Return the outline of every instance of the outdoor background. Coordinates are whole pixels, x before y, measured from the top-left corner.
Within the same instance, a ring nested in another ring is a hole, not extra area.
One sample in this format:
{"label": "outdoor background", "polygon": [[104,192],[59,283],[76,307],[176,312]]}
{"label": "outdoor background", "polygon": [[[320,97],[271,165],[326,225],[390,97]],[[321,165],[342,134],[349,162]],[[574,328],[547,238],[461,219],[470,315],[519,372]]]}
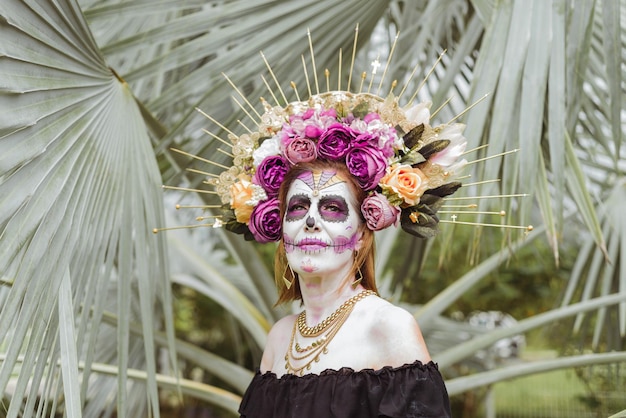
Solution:
{"label": "outdoor background", "polygon": [[[534,227],[532,231],[442,223],[438,237],[424,242],[392,229],[377,235],[377,274],[381,295],[414,313],[445,378],[456,417],[626,417],[626,167],[624,98],[626,91],[626,0],[317,0],[313,1],[89,0],[1,0],[0,9],[0,417],[62,416],[75,417],[232,417],[260,359],[269,327],[292,307],[276,307],[272,268],[273,245],[258,246],[221,229],[199,228],[153,233],[152,229],[212,222],[211,210],[175,210],[176,205],[218,204],[212,194],[162,190],[161,185],[209,189],[201,183],[218,168],[170,150],[175,147],[221,164],[230,162],[221,139],[251,124],[242,95],[260,112],[259,96],[281,104],[276,79],[289,100],[297,99],[289,82],[294,81],[300,97],[307,98],[303,61],[310,80],[313,76],[309,30],[321,90],[328,88],[323,69],[329,69],[329,88],[346,82],[354,53],[353,89],[362,74],[383,95],[407,87],[401,105],[412,98],[431,101],[435,124],[456,118],[467,126],[469,160],[520,150],[471,165],[471,181],[501,179],[461,190],[459,196],[527,195],[502,199],[466,199],[484,211],[506,211],[505,217],[459,214],[459,221]],[[377,57],[383,65],[373,76],[371,64]],[[218,124],[195,111],[196,107],[222,123]],[[260,50],[274,71],[270,74]]]}

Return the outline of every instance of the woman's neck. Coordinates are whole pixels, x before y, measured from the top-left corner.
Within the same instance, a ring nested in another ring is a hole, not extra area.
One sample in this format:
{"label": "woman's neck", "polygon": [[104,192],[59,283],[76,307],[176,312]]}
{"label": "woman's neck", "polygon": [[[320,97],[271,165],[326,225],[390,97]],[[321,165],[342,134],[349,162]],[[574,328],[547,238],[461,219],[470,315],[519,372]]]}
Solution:
{"label": "woman's neck", "polygon": [[[350,273],[349,268],[348,271],[335,273],[323,276],[317,275],[300,275],[300,288],[307,319],[307,325],[314,326],[327,317],[348,299],[363,290],[361,284],[354,289],[351,285],[354,281],[354,277]],[[348,279],[349,275],[352,280]]]}

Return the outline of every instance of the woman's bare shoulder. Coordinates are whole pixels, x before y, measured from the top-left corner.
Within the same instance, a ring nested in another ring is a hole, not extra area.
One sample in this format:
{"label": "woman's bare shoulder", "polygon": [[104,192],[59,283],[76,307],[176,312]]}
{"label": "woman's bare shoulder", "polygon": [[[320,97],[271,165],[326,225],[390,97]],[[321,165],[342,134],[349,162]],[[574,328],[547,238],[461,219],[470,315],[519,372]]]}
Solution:
{"label": "woman's bare shoulder", "polygon": [[284,349],[290,338],[291,334],[297,315],[294,314],[283,317],[275,323],[269,331],[266,344],[260,366],[261,372],[271,371],[275,361],[275,353],[280,353],[284,351]]}
{"label": "woman's bare shoulder", "polygon": [[367,317],[371,338],[381,354],[388,360],[393,360],[391,365],[398,366],[418,360],[425,363],[431,360],[419,326],[413,315],[405,309],[380,298],[370,301],[370,306],[366,307],[368,311]]}

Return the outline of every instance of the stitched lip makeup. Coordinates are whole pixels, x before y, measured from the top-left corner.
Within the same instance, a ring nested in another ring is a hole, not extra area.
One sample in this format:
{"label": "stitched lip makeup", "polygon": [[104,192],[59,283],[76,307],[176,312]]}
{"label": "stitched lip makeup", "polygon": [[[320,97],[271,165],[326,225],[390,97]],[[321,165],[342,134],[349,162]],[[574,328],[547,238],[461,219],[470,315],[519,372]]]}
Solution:
{"label": "stitched lip makeup", "polygon": [[328,244],[319,239],[309,238],[305,238],[295,245],[303,251],[316,251],[324,249],[328,246]]}

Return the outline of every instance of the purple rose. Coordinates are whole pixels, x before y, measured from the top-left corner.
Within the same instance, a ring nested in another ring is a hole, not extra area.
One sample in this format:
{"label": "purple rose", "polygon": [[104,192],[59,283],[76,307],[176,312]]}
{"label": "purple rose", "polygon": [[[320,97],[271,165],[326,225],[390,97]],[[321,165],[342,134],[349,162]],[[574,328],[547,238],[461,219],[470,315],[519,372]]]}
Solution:
{"label": "purple rose", "polygon": [[370,147],[352,148],[346,156],[346,165],[351,173],[356,179],[360,186],[366,191],[373,190],[377,185],[379,181],[385,174],[387,166],[387,161],[383,153],[379,148]]}
{"label": "purple rose", "polygon": [[286,173],[289,168],[289,163],[284,157],[274,155],[273,156],[269,156],[262,160],[262,161],[257,168],[254,179],[254,182],[262,187],[270,197],[276,196]]}
{"label": "purple rose", "polygon": [[392,225],[397,225],[400,212],[399,208],[390,204],[387,198],[383,195],[377,192],[363,200],[361,207],[361,211],[366,221],[367,227],[371,230],[376,231],[384,229]]}
{"label": "purple rose", "polygon": [[264,243],[278,241],[282,234],[282,227],[279,206],[279,202],[277,198],[274,198],[259,202],[250,215],[250,220],[248,226],[256,241],[260,243]]}
{"label": "purple rose", "polygon": [[305,138],[295,138],[286,148],[284,154],[288,161],[292,164],[296,164],[302,162],[309,162],[315,160],[317,156],[317,153],[315,144],[312,140]]}
{"label": "purple rose", "polygon": [[320,157],[329,160],[341,160],[346,154],[350,146],[351,142],[356,136],[350,127],[347,126],[340,123],[334,123],[328,127],[326,131],[321,135],[318,144],[318,153]]}
{"label": "purple rose", "polygon": [[352,146],[361,148],[364,147],[378,147],[378,138],[367,132],[364,133],[361,133],[356,137],[352,143]]}

